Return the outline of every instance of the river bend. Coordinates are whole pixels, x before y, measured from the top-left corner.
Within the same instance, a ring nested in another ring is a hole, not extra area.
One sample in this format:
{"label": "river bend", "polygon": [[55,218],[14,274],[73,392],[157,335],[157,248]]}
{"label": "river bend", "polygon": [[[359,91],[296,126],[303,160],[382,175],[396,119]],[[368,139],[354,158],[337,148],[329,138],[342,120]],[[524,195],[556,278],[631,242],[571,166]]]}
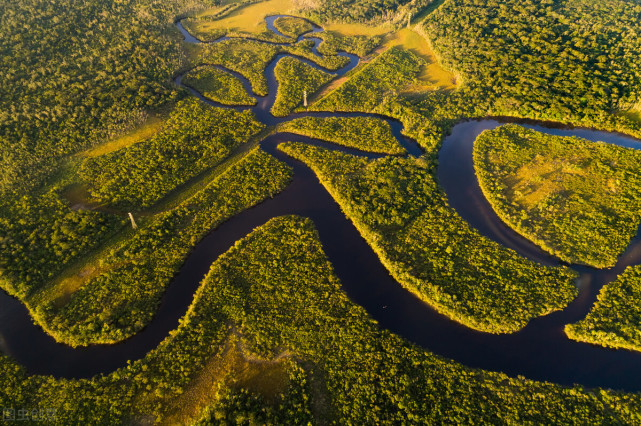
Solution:
{"label": "river bend", "polygon": [[[79,378],[108,373],[142,357],[156,346],[174,329],[192,301],[194,292],[214,261],[238,240],[273,217],[292,214],[311,218],[319,233],[324,249],[349,297],[364,308],[382,327],[430,351],[469,366],[568,385],[577,384],[633,391],[641,391],[641,353],[623,350],[613,350],[569,340],[563,332],[563,325],[583,319],[592,306],[601,287],[616,278],[626,266],[641,263],[641,240],[637,235],[613,269],[599,270],[577,265],[569,265],[580,273],[578,297],[564,310],[534,319],[522,330],[513,334],[495,335],[472,330],[439,314],[405,289],[391,277],[378,258],[309,168],[278,150],[277,145],[286,141],[300,141],[371,158],[380,156],[292,134],[279,133],[268,136],[260,144],[263,150],[294,169],[294,177],[289,186],[279,194],[235,216],[218,226],[196,245],[169,286],[151,323],[136,335],[118,344],[74,348],[58,343],[33,322],[24,304],[0,291],[0,349],[32,372],[67,378]],[[526,257],[546,265],[559,264],[557,260],[517,234],[497,217],[482,193],[475,176],[472,160],[473,143],[480,132],[514,120],[506,119],[461,121],[443,142],[439,158],[438,178],[453,209],[480,233]],[[396,120],[372,114],[315,112],[293,114],[285,118],[276,118],[269,112],[274,102],[278,84],[274,75],[274,67],[281,58],[293,55],[281,53],[272,60],[265,70],[269,91],[266,97],[256,97],[257,103],[251,107],[228,107],[212,102],[192,88],[185,87],[201,100],[219,107],[252,110],[260,121],[270,126],[302,116],[328,117],[375,116],[389,122],[396,138],[408,151],[408,155],[417,156],[422,153],[416,143],[402,135],[402,124]],[[617,134],[583,129],[566,128],[552,123],[520,122],[525,126],[551,134],[572,135],[640,149],[641,141]],[[337,71],[328,70],[307,59],[303,59],[307,64],[340,77],[358,65],[359,57],[342,52],[349,60],[349,64]],[[322,40],[305,34],[290,42],[297,43],[304,39],[314,40],[314,54]],[[177,21],[177,25],[187,42],[200,43]],[[251,84],[243,76],[221,67],[217,67],[238,77],[250,94]],[[273,24],[278,16],[266,17],[267,28],[279,35]],[[176,84],[182,85],[182,74],[175,77]],[[321,32],[321,28],[315,25],[312,32]]]}

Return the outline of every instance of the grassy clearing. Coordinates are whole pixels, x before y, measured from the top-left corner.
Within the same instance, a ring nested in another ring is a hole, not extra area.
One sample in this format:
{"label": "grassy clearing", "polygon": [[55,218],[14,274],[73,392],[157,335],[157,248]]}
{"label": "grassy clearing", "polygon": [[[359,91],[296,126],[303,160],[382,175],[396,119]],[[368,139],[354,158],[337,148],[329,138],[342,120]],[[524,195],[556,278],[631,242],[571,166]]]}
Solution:
{"label": "grassy clearing", "polygon": [[121,136],[106,142],[81,153],[79,155],[86,157],[96,157],[110,153],[150,138],[161,130],[166,118],[165,116],[152,115],[141,125]]}
{"label": "grassy clearing", "polygon": [[235,10],[221,19],[216,19],[212,20],[207,18],[217,13],[218,8],[211,10],[202,12],[196,15],[193,20],[186,20],[189,24],[196,34],[222,34],[235,32],[242,33],[263,33],[266,29],[264,22],[264,18],[271,15],[278,14],[290,13],[293,7],[292,0],[269,0],[248,5]]}
{"label": "grassy clearing", "polygon": [[425,38],[413,30],[405,28],[396,32],[386,41],[385,45],[389,47],[396,46],[401,46],[405,49],[410,51],[424,60],[426,64],[418,78],[417,84],[408,89],[409,92],[418,92],[435,88],[447,90],[453,90],[456,86],[456,79],[454,75],[446,70],[440,65],[434,52]]}
{"label": "grassy clearing", "polygon": [[585,264],[600,268],[613,266],[636,232],[641,220],[641,176],[639,172],[641,152],[608,144],[591,142],[577,138],[551,136],[510,124],[482,134],[474,145],[474,163],[482,190],[499,216],[514,229],[549,252],[568,262]]}
{"label": "grassy clearing", "polygon": [[639,125],[641,126],[641,103],[628,110],[622,112],[622,115]]}
{"label": "grassy clearing", "polygon": [[168,414],[164,416],[161,425],[191,424],[197,420],[212,402],[220,399],[222,389],[231,387],[248,389],[254,393],[261,395],[270,403],[275,403],[280,395],[286,391],[289,384],[289,372],[286,362],[280,359],[274,361],[259,359],[243,351],[238,336],[231,333],[223,354],[218,355],[207,361],[182,394],[168,407]]}

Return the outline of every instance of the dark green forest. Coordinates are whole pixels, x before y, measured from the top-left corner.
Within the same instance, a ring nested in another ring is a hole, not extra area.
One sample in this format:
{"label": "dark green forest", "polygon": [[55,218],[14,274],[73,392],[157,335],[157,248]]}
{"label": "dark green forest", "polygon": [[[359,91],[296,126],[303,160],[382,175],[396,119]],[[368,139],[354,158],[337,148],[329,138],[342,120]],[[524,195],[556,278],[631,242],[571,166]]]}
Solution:
{"label": "dark green forest", "polygon": [[285,123],[279,127],[279,130],[316,138],[365,151],[398,155],[405,154],[406,151],[393,136],[390,125],[382,120],[371,117],[349,117],[345,118],[333,117],[326,118],[302,117]]}
{"label": "dark green forest", "polygon": [[517,116],[565,122],[573,122],[591,126],[599,125],[622,130],[630,128],[639,133],[641,122],[631,122],[622,113],[641,100],[641,6],[637,1],[617,0],[587,1],[567,0],[451,0],[446,2],[427,18],[422,29],[431,41],[446,68],[452,70],[466,86],[472,98],[487,103],[489,114]]}
{"label": "dark green forest", "polygon": [[82,380],[61,380],[27,373],[5,356],[0,357],[0,401],[26,407],[57,407],[57,421],[61,424],[89,423],[118,424],[143,421],[182,424],[289,424],[324,423],[348,424],[475,423],[500,424],[635,424],[640,421],[641,401],[638,395],[602,390],[586,390],[509,377],[504,374],[472,370],[418,348],[381,329],[365,312],[347,298],[325,255],[311,221],[295,217],[277,217],[248,235],[217,260],[197,291],[193,303],[178,328],[144,358],[110,374]]}
{"label": "dark green forest", "polygon": [[104,140],[139,122],[148,110],[157,108],[178,96],[170,78],[183,61],[173,22],[174,17],[180,12],[213,4],[214,0],[125,0],[121,1],[99,0],[84,1],[62,0],[17,0],[0,4],[0,60],[3,83],[0,90],[0,190],[3,194],[23,191],[34,188],[59,166],[62,157]]}
{"label": "dark green forest", "polygon": [[303,12],[314,18],[324,22],[366,23],[371,25],[380,24],[405,25],[409,15],[415,17],[438,2],[438,0],[325,0],[321,1],[305,0],[295,0]]}
{"label": "dark green forest", "polygon": [[174,207],[148,218],[141,216],[139,229],[124,238],[106,246],[82,270],[86,271],[78,288],[70,288],[71,295],[46,287],[26,300],[36,320],[58,340],[75,346],[96,343],[114,343],[134,334],[149,322],[154,314],[160,297],[194,244],[225,220],[277,193],[289,183],[291,172],[288,167],[261,151],[254,149],[240,155],[238,160],[229,164],[192,195],[181,201]]}

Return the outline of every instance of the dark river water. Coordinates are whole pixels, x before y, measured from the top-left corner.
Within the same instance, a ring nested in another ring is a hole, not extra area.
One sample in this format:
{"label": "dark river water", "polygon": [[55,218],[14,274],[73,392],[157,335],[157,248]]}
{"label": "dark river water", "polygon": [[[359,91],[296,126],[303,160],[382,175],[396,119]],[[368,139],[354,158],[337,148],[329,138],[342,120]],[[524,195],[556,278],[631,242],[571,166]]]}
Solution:
{"label": "dark river water", "polygon": [[[563,325],[583,319],[592,306],[601,287],[616,278],[626,266],[641,263],[641,241],[636,237],[613,269],[601,270],[575,265],[569,265],[579,272],[579,295],[566,309],[533,320],[522,330],[513,334],[495,335],[472,330],[439,314],[406,290],[391,277],[378,258],[308,167],[277,150],[277,144],[288,141],[299,141],[372,158],[381,156],[345,148],[293,134],[280,133],[269,136],[261,142],[262,149],[293,168],[294,177],[290,185],[277,196],[239,214],[221,224],[196,245],[169,286],[151,323],[136,335],[118,344],[73,348],[56,342],[32,321],[27,309],[17,300],[0,291],[0,348],[32,372],[68,378],[79,378],[112,371],[144,356],[177,327],[179,318],[184,315],[200,282],[214,261],[238,240],[273,217],[294,214],[311,218],[318,230],[325,251],[350,299],[363,307],[380,326],[430,351],[469,366],[568,385],[577,384],[633,391],[641,390],[641,353],[623,350],[613,350],[569,340],[563,332]],[[475,176],[472,160],[473,143],[480,132],[514,120],[502,119],[483,119],[458,123],[444,141],[439,158],[438,178],[453,209],[480,233],[528,258],[547,265],[559,264],[557,260],[514,232],[498,218],[483,196]],[[271,125],[303,116],[329,117],[374,116],[362,113],[297,113],[285,118],[276,118],[270,114],[278,85],[273,73],[276,62],[289,54],[278,54],[266,69],[269,93],[266,97],[256,97],[257,105],[250,107],[230,107],[238,110],[250,108],[263,123]],[[551,123],[519,122],[524,126],[551,134],[572,135],[640,149],[641,142],[618,134],[582,129],[570,129]],[[403,136],[401,122],[377,115],[391,125],[394,135],[413,157],[422,152],[415,142]],[[341,76],[359,64],[357,56],[341,53],[350,63],[332,74]],[[177,22],[186,42],[200,43]],[[204,102],[227,108],[207,99],[192,88],[186,88]],[[251,85],[243,76],[230,72],[241,80],[251,94]],[[275,16],[266,19],[268,28],[277,33],[274,27]],[[321,40],[313,37],[315,52]],[[311,61],[304,61],[318,69],[323,69]],[[182,74],[174,79],[181,86]],[[323,31],[315,26],[313,32]]]}

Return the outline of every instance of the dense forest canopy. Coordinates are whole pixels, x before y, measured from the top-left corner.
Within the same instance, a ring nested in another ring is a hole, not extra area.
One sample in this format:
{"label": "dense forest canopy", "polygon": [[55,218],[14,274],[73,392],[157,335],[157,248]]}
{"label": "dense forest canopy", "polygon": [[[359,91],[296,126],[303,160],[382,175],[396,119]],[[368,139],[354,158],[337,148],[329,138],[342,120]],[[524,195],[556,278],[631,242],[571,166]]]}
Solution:
{"label": "dense forest canopy", "polygon": [[354,22],[374,24],[390,23],[393,24],[405,23],[406,17],[409,15],[415,16],[429,6],[437,2],[434,0],[295,0],[295,4],[301,9],[310,15],[324,22]]}
{"label": "dense forest canopy", "polygon": [[0,4],[0,75],[3,81],[0,96],[0,192],[28,188],[40,182],[44,175],[53,170],[59,158],[119,131],[143,117],[146,111],[176,97],[176,91],[170,78],[182,61],[177,40],[169,37],[169,31],[176,32],[171,23],[178,12],[214,2],[207,0],[170,1],[150,0],[98,0],[86,1],[64,0],[17,0]]}
{"label": "dense forest canopy", "polygon": [[612,282],[603,287],[598,295],[598,299],[587,316],[579,322],[565,326],[565,331],[569,338],[576,340],[618,349],[641,350],[641,284],[641,267],[637,265],[628,268]]}
{"label": "dense forest canopy", "polygon": [[630,108],[641,99],[641,5],[637,1],[612,0],[451,0],[446,2],[427,18],[424,29],[438,51],[444,64],[458,73],[460,78],[469,86],[480,91],[479,98],[486,97],[498,103],[492,108],[499,113],[565,121],[597,122],[607,120],[603,116]]}

